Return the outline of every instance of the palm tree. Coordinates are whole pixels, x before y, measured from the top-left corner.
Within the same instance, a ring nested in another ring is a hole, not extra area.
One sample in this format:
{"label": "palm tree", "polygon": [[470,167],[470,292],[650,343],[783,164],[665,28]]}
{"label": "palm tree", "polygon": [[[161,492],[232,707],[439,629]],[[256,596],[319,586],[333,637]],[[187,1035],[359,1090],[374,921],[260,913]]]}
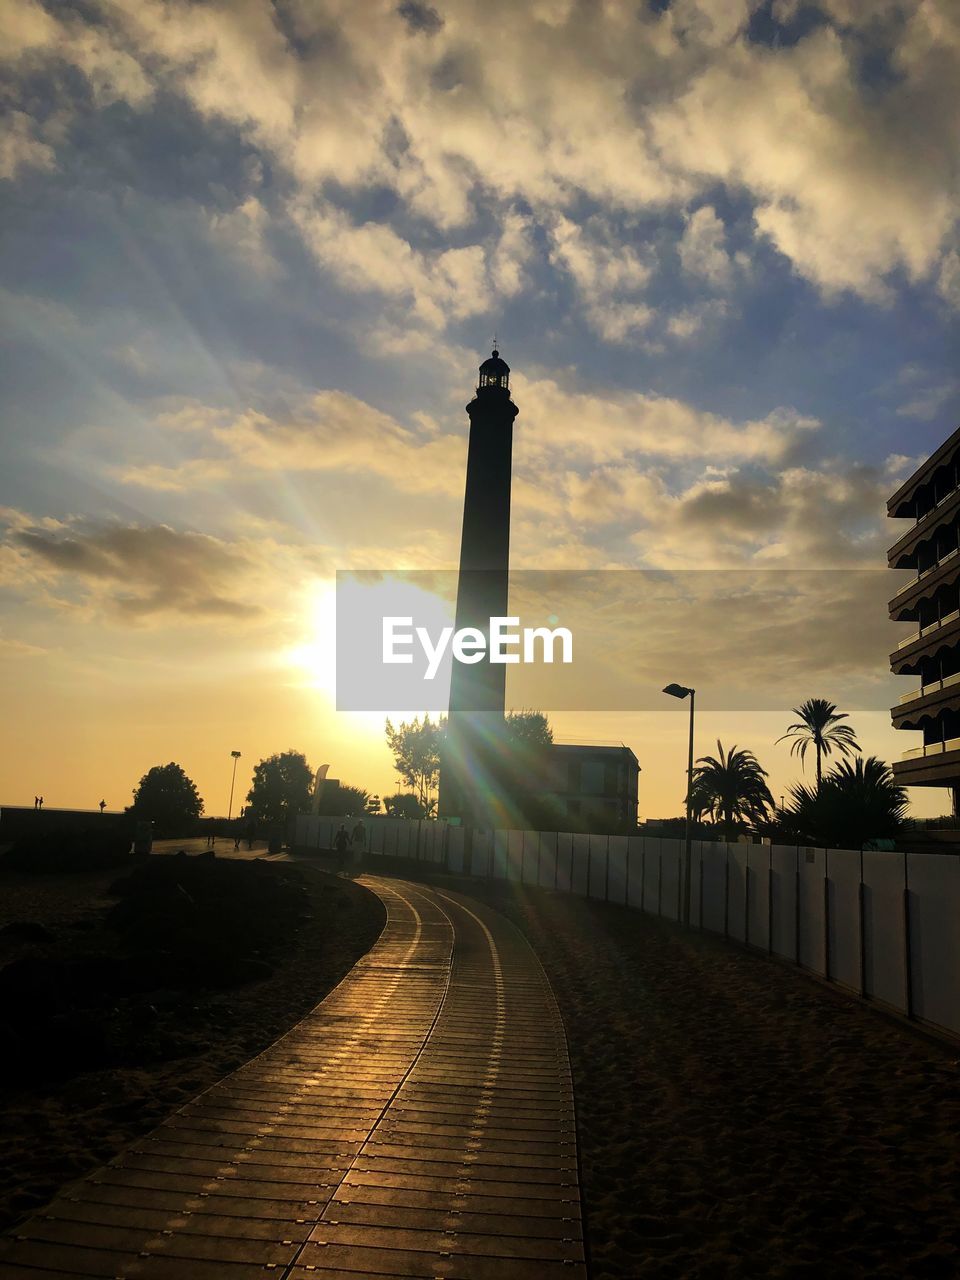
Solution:
{"label": "palm tree", "polygon": [[792,804],[786,816],[800,834],[820,844],[837,847],[860,848],[866,840],[893,836],[903,822],[908,802],[905,790],[896,783],[887,764],[875,757],[858,757],[855,762],[841,761],[825,777],[817,792],[799,783],[790,790]]}
{"label": "palm tree", "polygon": [[844,756],[861,752],[852,727],[838,723],[848,718],[846,713],[838,713],[835,705],[823,698],[814,698],[808,700],[792,712],[801,719],[789,726],[787,732],[777,739],[777,743],[792,737],[791,754],[799,755],[803,765],[808,747],[813,744],[816,752],[816,775],[818,792],[821,784],[822,757],[830,755],[834,749]]}
{"label": "palm tree", "polygon": [[713,820],[723,823],[725,838],[729,840],[737,826],[754,825],[765,820],[775,803],[765,780],[767,775],[751,751],[738,749],[735,745],[726,752],[718,739],[718,757],[706,756],[698,759],[692,782],[692,790],[698,802]]}

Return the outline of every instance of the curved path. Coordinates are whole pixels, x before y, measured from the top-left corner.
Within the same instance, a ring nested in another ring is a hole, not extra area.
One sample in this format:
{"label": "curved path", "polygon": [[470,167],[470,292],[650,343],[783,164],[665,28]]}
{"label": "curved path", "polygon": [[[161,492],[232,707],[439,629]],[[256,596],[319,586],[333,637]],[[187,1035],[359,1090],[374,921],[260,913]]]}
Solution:
{"label": "curved path", "polygon": [[248,1277],[292,1278],[430,1277],[437,1280],[538,1280],[585,1278],[571,1080],[563,1028],[550,987],[528,943],[502,916],[470,899],[393,880],[363,877],[387,908],[387,922],[378,942],[316,1009],[268,1050],[199,1096],[104,1167],[66,1188],[50,1206],[0,1241],[0,1276],[28,1280],[66,1276],[140,1280],[244,1280]]}

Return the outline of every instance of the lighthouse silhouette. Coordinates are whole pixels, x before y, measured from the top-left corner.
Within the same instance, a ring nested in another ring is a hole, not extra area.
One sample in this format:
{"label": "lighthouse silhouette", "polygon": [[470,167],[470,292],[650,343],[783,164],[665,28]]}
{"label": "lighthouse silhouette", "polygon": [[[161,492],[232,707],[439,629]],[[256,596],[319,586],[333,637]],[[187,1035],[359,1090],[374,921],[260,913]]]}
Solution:
{"label": "lighthouse silhouette", "polygon": [[513,425],[519,410],[510,398],[509,367],[496,348],[480,366],[475,398],[465,407],[470,421],[456,613],[456,629],[474,628],[486,637],[487,651],[483,661],[476,664],[453,663],[446,742],[440,769],[439,816],[460,818],[463,823],[485,825],[495,821],[502,806],[500,779],[505,749],[503,730],[504,726],[506,665],[488,661],[490,618],[508,615],[508,593]]}

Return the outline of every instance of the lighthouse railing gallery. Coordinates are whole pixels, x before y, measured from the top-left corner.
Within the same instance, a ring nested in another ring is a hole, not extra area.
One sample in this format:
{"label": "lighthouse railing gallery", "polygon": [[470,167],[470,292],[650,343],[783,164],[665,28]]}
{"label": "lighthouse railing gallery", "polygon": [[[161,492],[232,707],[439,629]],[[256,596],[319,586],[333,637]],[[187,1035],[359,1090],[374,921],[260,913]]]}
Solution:
{"label": "lighthouse railing gallery", "polygon": [[[960,1036],[960,856],[696,841],[692,844],[691,924],[794,964],[861,997]],[[652,836],[599,835],[528,831],[474,830],[467,865],[464,829],[439,822],[374,817],[365,819],[370,855],[432,865],[451,873],[522,884],[622,905],[676,921],[680,920],[683,841]],[[295,845],[301,851],[328,850],[341,820],[351,829],[357,819],[297,818]]]}

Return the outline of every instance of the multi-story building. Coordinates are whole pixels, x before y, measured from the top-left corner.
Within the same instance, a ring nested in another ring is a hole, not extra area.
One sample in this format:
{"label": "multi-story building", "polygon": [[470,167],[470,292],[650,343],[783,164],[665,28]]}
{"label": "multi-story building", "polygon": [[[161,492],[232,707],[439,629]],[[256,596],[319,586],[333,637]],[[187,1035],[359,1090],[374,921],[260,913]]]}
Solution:
{"label": "multi-story building", "polygon": [[922,732],[923,740],[893,764],[893,772],[900,785],[951,787],[955,814],[960,800],[960,431],[959,427],[888,500],[888,516],[913,522],[888,551],[890,567],[913,570],[913,577],[897,591],[889,605],[892,620],[913,623],[916,628],[900,642],[890,658],[893,673],[912,676],[914,688],[903,695],[892,711],[894,727]]}
{"label": "multi-story building", "polygon": [[631,832],[637,825],[638,789],[640,767],[636,756],[631,749],[623,745],[552,744],[544,753],[539,770],[534,770],[532,789],[536,799],[562,830]]}

